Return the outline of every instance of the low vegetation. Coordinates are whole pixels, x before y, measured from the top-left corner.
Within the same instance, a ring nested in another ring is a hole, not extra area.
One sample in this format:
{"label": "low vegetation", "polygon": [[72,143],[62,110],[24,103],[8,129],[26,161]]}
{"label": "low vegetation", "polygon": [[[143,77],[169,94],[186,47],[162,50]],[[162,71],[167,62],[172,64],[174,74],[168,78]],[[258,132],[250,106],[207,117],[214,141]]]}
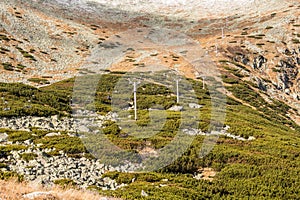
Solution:
{"label": "low vegetation", "polygon": [[31,161],[29,160],[33,160],[38,156],[36,154],[32,153],[24,153],[20,155],[21,158],[27,162]]}
{"label": "low vegetation", "polygon": [[[127,183],[126,187],[113,191],[98,191],[102,194],[127,199],[140,199],[142,190],[149,195],[147,199],[282,199],[296,199],[300,196],[299,175],[299,166],[300,162],[299,153],[299,128],[287,115],[291,108],[283,102],[272,100],[271,104],[262,97],[262,92],[252,83],[243,81],[240,71],[243,66],[236,63],[236,68],[226,67],[227,72],[222,77],[226,84],[226,88],[235,98],[239,99],[242,103],[232,98],[227,97],[226,117],[225,124],[230,127],[228,132],[247,138],[255,136],[255,140],[247,141],[239,141],[222,135],[218,140],[213,150],[206,156],[202,158],[199,155],[205,136],[197,136],[185,153],[173,163],[151,173],[127,173],[112,172],[105,174],[120,183]],[[69,104],[74,79],[70,79],[38,89],[20,84],[1,84],[0,91],[8,102],[18,102],[20,107],[31,99],[34,104],[41,107],[42,113],[30,111],[34,115],[48,116],[59,113],[72,113]],[[149,145],[155,150],[166,146],[175,136],[181,119],[180,112],[168,111],[166,122],[157,134],[148,138],[135,138],[130,136],[113,121],[107,121],[102,130],[108,139],[116,145],[126,150],[136,152]],[[45,132],[32,129],[29,133],[1,130],[7,132],[10,140],[14,143],[31,139],[37,144],[42,144],[41,148],[55,148],[54,155],[62,150],[71,156],[80,156],[87,151],[81,140],[75,137],[69,137],[66,133],[59,136],[45,137]],[[144,85],[138,89],[139,119],[137,123],[140,127],[147,126],[150,121],[148,108],[156,104],[161,104],[164,110],[176,105],[176,99],[167,88],[153,83]],[[95,98],[96,110],[103,115],[111,110],[111,100],[109,96],[113,95],[115,86],[122,76],[122,72],[102,76],[100,80]],[[200,109],[200,119],[199,126],[204,132],[209,130],[212,105],[210,94],[213,92],[203,88],[202,82],[198,80],[189,80],[193,87],[199,104],[204,106]],[[212,181],[194,179],[193,176],[206,167],[213,168],[217,173]],[[27,148],[21,145],[12,144],[8,146],[0,148],[1,155],[8,155],[9,150]],[[3,116],[21,116],[23,112],[19,113],[14,108],[11,115],[1,112]],[[59,184],[67,185],[72,182],[68,180],[58,180]],[[27,159],[31,159],[35,155],[22,155]],[[223,64],[230,63],[227,61],[219,61]]]}
{"label": "low vegetation", "polygon": [[71,98],[62,93],[58,93],[51,91],[46,91],[38,89],[34,87],[29,86],[19,83],[15,83],[11,84],[7,83],[0,83],[0,95],[2,99],[0,102],[0,116],[4,117],[27,116],[43,116],[60,115],[65,116],[72,112],[69,103]]}
{"label": "low vegetation", "polygon": [[47,79],[41,78],[32,78],[28,79],[28,81],[40,84],[49,84],[50,83]]}

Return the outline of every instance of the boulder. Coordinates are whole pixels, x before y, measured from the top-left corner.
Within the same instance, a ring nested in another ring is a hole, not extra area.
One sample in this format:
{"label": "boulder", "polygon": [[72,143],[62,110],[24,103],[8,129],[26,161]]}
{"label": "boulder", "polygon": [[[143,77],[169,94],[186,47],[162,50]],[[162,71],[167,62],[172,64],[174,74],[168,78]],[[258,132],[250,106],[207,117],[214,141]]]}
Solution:
{"label": "boulder", "polygon": [[262,68],[265,63],[267,63],[267,59],[261,55],[260,55],[256,57],[255,56],[253,63],[253,69],[258,69]]}
{"label": "boulder", "polygon": [[52,132],[47,134],[44,136],[49,137],[59,136],[62,134],[59,132]]}
{"label": "boulder", "polygon": [[169,110],[174,111],[182,111],[183,110],[183,106],[178,106],[176,105],[170,108],[169,109]]}
{"label": "boulder", "polygon": [[2,142],[6,141],[8,137],[7,133],[0,133],[0,142]]}
{"label": "boulder", "polygon": [[195,109],[199,109],[203,107],[204,106],[194,103],[189,103],[189,107]]}

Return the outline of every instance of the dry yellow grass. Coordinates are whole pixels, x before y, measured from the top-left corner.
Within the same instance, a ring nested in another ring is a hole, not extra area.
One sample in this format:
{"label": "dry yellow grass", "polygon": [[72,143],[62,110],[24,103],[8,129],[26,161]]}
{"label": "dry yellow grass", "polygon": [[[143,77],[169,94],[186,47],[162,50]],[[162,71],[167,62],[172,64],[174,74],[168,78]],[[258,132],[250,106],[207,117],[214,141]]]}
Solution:
{"label": "dry yellow grass", "polygon": [[[35,183],[30,183],[22,182],[22,183],[12,180],[6,181],[0,180],[0,200],[25,200],[29,199],[40,200],[93,200],[108,199],[112,200],[116,198],[105,197],[101,196],[97,193],[92,191],[81,190],[71,189],[63,189],[57,186],[47,188]],[[35,192],[45,192],[45,194],[38,197],[32,198],[24,197],[24,195],[29,194]]]}

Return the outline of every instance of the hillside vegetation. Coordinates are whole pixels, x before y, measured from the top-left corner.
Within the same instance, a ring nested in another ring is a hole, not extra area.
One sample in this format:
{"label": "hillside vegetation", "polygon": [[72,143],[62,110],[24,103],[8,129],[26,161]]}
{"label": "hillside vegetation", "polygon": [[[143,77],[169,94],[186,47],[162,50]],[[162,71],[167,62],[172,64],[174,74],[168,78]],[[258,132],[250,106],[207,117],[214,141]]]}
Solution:
{"label": "hillside vegetation", "polygon": [[[231,199],[235,198],[264,199],[296,199],[300,196],[299,179],[300,153],[299,128],[287,115],[294,110],[281,101],[266,102],[262,96],[267,95],[257,90],[257,86],[243,80],[238,74],[232,75],[225,71],[223,79],[227,85],[226,89],[232,93],[233,97],[227,97],[226,117],[225,124],[230,127],[228,132],[247,138],[253,136],[256,140],[246,141],[241,141],[228,137],[220,136],[212,152],[203,158],[199,157],[204,136],[197,136],[183,156],[170,165],[151,173],[132,173],[110,172],[103,175],[114,179],[120,183],[127,183],[125,187],[112,191],[99,191],[101,194],[129,199],[141,198],[141,190],[150,195],[142,198],[153,199]],[[11,111],[2,111],[1,115],[6,117],[27,115],[44,116],[56,115],[60,113],[64,116],[71,116],[71,109],[69,105],[70,97],[74,80],[71,79],[38,89],[20,84],[1,84],[1,90],[2,94],[8,102],[13,102]],[[108,121],[101,130],[113,143],[126,150],[139,150],[145,147],[145,143],[150,143],[151,148],[158,149],[168,144],[176,133],[179,118],[178,113],[170,111],[166,122],[162,130],[157,134],[149,138],[141,139],[130,137],[124,137],[124,133],[113,121]],[[148,124],[148,102],[159,103],[167,109],[176,104],[176,98],[167,99],[161,97],[170,93],[166,88],[154,84],[145,86],[145,90],[138,89],[139,120],[136,122],[141,126]],[[56,141],[43,136],[47,133],[35,130],[35,137],[29,136],[34,142],[45,144],[41,148],[50,148],[55,146],[58,150],[62,150],[70,154],[86,152],[85,148],[81,146],[81,142],[67,136],[59,136]],[[96,111],[104,115],[111,110],[110,101],[107,96],[111,95],[115,85],[122,75],[117,73],[104,75],[100,80],[95,98]],[[199,104],[203,105],[199,113],[201,117],[199,127],[204,131],[209,130],[211,105],[209,91],[203,88],[201,80],[189,80],[195,90]],[[211,180],[195,179],[194,175],[206,168],[213,168],[217,173]],[[18,131],[7,131],[10,140],[14,143],[28,139],[25,134]],[[7,146],[1,148],[2,155],[14,148],[23,148],[19,146]],[[33,105],[25,111],[24,104]],[[6,172],[2,172],[2,178],[9,176]],[[41,109],[32,109],[35,107],[41,107]]]}

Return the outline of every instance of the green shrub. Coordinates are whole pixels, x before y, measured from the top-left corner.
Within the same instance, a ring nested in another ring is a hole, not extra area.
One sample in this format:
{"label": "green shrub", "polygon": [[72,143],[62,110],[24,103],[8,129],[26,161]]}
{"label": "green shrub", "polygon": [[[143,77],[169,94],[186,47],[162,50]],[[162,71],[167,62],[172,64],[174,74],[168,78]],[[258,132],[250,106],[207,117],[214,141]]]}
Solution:
{"label": "green shrub", "polygon": [[9,132],[8,135],[8,140],[14,142],[14,143],[18,141],[18,142],[22,142],[28,140],[28,139],[32,139],[33,137],[31,132],[21,131],[11,131],[13,132]]}
{"label": "green shrub", "polygon": [[292,39],[292,42],[295,44],[300,44],[300,40],[298,39]]}
{"label": "green shrub", "polygon": [[13,64],[7,63],[2,63],[2,65],[5,70],[12,71],[14,70],[14,66],[11,65]]}
{"label": "green shrub", "polygon": [[0,83],[0,94],[5,97],[6,101],[10,102],[9,106],[11,107],[11,110],[7,111],[0,110],[0,115],[3,117],[28,116],[28,115],[33,116],[47,116],[60,114],[61,115],[66,115],[66,113],[70,113],[71,109],[69,103],[71,98],[65,93],[60,93],[55,91],[43,90],[38,89],[34,87],[29,86],[19,83]]}
{"label": "green shrub", "polygon": [[47,79],[39,78],[32,78],[28,79],[28,81],[40,84],[49,84],[50,83]]}
{"label": "green shrub", "polygon": [[2,180],[6,180],[18,178],[16,179],[20,182],[21,182],[25,179],[24,178],[23,176],[18,174],[15,172],[8,171],[4,172],[0,170],[0,179]]}
{"label": "green shrub", "polygon": [[223,82],[230,84],[237,84],[238,82],[238,80],[234,78],[229,77],[226,75],[222,75],[222,78]]}
{"label": "green shrub", "polygon": [[9,41],[11,40],[5,35],[1,34],[0,34],[0,40]]}
{"label": "green shrub", "polygon": [[103,133],[103,134],[107,134],[118,135],[120,132],[121,131],[119,127],[116,123],[111,121],[108,121],[104,123],[105,128],[102,129]]}
{"label": "green shrub", "polygon": [[37,154],[31,153],[24,153],[20,155],[21,158],[27,162],[31,161],[29,160],[34,160],[37,156]]}
{"label": "green shrub", "polygon": [[44,144],[40,147],[42,148],[46,148],[50,149],[53,148],[57,149],[51,154],[58,154],[59,151],[63,151],[68,154],[73,155],[84,153],[88,153],[84,145],[80,139],[81,138],[75,137],[71,137],[67,135],[60,135],[62,136],[45,137],[40,139],[36,139],[34,142],[37,144]]}
{"label": "green shrub", "polygon": [[12,151],[16,151],[23,150],[27,149],[27,147],[23,145],[6,145],[4,146],[0,146],[0,157],[5,157],[11,154],[9,153]]}
{"label": "green shrub", "polygon": [[60,186],[64,188],[68,188],[76,186],[76,184],[73,180],[69,179],[57,179],[59,180],[55,180],[54,183],[55,184]]}

